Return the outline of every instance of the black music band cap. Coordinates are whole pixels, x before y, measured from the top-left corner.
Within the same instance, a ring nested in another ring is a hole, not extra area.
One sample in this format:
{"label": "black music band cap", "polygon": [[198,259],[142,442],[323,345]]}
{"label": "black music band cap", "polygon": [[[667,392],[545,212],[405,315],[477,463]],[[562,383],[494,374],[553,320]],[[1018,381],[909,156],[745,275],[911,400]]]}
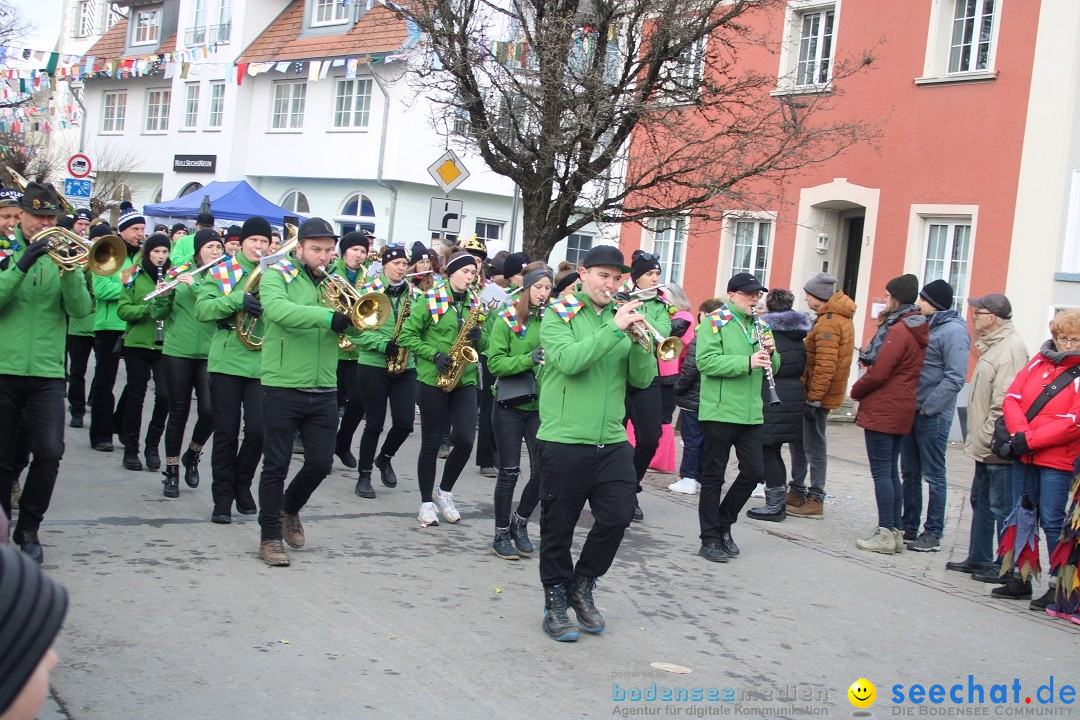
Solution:
{"label": "black music band cap", "polygon": [[582,261],[582,267],[589,268],[599,266],[614,267],[625,273],[630,271],[630,267],[625,264],[625,260],[621,251],[616,247],[608,245],[599,245],[590,249]]}
{"label": "black music band cap", "polygon": [[727,292],[733,292],[754,293],[767,292],[767,288],[751,273],[738,273],[729,279],[727,286]]}
{"label": "black music band cap", "polygon": [[332,226],[324,219],[316,217],[312,217],[302,223],[298,231],[298,240],[301,241],[311,238],[329,238],[337,240],[338,236],[334,231]]}

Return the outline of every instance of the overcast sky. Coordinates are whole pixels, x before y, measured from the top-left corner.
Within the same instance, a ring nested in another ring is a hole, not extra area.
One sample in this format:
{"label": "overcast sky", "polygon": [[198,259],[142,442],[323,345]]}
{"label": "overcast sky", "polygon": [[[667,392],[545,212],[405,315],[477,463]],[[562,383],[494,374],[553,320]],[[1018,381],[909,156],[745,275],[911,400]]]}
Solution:
{"label": "overcast sky", "polygon": [[35,27],[32,33],[22,44],[36,50],[50,50],[54,48],[59,35],[62,7],[62,0],[16,0],[15,6],[26,20]]}

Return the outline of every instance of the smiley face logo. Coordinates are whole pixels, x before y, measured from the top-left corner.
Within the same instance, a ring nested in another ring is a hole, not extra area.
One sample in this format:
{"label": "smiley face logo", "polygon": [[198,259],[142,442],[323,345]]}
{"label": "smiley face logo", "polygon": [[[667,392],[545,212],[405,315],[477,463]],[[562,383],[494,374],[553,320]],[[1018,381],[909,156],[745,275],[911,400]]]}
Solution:
{"label": "smiley face logo", "polygon": [[876,698],[876,689],[874,685],[864,678],[860,678],[851,685],[848,690],[848,698],[852,705],[857,708],[864,709],[872,705]]}

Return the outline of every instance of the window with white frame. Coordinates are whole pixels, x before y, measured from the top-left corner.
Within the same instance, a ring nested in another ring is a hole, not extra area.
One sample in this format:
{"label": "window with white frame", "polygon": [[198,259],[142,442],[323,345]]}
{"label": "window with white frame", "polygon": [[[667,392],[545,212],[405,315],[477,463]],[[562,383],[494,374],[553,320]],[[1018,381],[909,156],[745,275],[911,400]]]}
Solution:
{"label": "window with white frame", "polygon": [[364,128],[368,127],[371,99],[372,80],[368,79],[340,79],[336,81],[333,123],[333,128]]}
{"label": "window with white frame", "polygon": [[731,274],[744,273],[753,274],[761,284],[765,282],[767,272],[768,252],[772,229],[772,222],[749,219],[742,219],[734,221],[734,245]]}
{"label": "window with white frame", "polygon": [[310,214],[310,206],[305,194],[298,190],[294,190],[287,193],[281,201],[280,206],[294,213],[301,214]]}
{"label": "window with white frame", "polygon": [[665,70],[667,76],[663,78],[661,99],[668,102],[683,103],[692,101],[697,95],[704,76],[706,43],[704,38],[699,38],[681,54],[677,61],[666,64]]}
{"label": "window with white frame", "polygon": [[475,232],[477,239],[484,241],[485,244],[501,240],[505,223],[488,220],[477,220],[475,224]]}
{"label": "window with white frame", "polygon": [[282,81],[274,83],[271,126],[275,130],[296,129],[302,128],[306,95],[306,81]]}
{"label": "window with white frame", "polygon": [[168,127],[171,99],[171,89],[152,89],[147,91],[146,121],[145,128],[146,132],[166,132]]}
{"label": "window with white frame", "polygon": [[210,84],[210,99],[209,108],[208,127],[216,129],[222,127],[223,123],[223,118],[225,87],[225,82],[214,82]]}
{"label": "window with white frame", "polygon": [[207,4],[210,0],[194,0],[193,7],[193,19],[191,28],[189,28],[186,40],[188,45],[204,44],[206,40],[207,10]]}
{"label": "window with white frame", "polygon": [[143,10],[134,12],[134,19],[131,44],[135,45],[152,44],[157,42],[159,38],[161,15],[161,9]]}
{"label": "window with white frame", "polygon": [[948,72],[955,73],[987,70],[989,66],[992,33],[993,31],[996,0],[954,0],[955,4],[952,25]]}
{"label": "window with white frame", "polygon": [[653,237],[653,251],[657,254],[661,267],[661,283],[682,283],[687,240],[687,221],[685,217],[678,216],[669,218],[659,218],[655,221]]}
{"label": "window with white frame", "polygon": [[314,26],[344,23],[348,20],[348,6],[344,5],[340,0],[314,0],[313,4],[312,25]]}
{"label": "window with white frame", "polygon": [[187,83],[185,89],[184,123],[183,124],[184,129],[195,129],[198,124],[200,83]]}
{"label": "window with white frame", "polygon": [[964,311],[968,284],[972,239],[972,226],[970,217],[960,218],[925,218],[926,230],[923,282],[928,283],[937,279],[943,279],[951,285],[954,291],[954,309],[960,312]]}
{"label": "window with white frame", "polygon": [[103,102],[103,116],[102,133],[122,133],[125,128],[127,90],[122,90],[104,92]]}
{"label": "window with white frame", "polygon": [[97,34],[102,12],[101,0],[78,0],[77,4],[74,31],[73,35],[76,37],[88,37]]}
{"label": "window with white frame", "polygon": [[363,228],[374,234],[376,225],[375,211],[372,203],[368,197],[361,193],[356,193],[349,196],[345,203],[339,216],[334,219],[338,221],[340,235],[343,235],[351,231]]}
{"label": "window with white frame", "polygon": [[567,237],[566,260],[575,268],[579,267],[583,261],[585,256],[593,245],[594,237],[592,234],[580,233],[573,233]]}
{"label": "window with white frame", "polygon": [[835,10],[831,8],[802,12],[800,19],[801,31],[795,84],[799,87],[825,85],[830,81],[833,63],[833,40],[835,17]]}
{"label": "window with white frame", "polygon": [[224,43],[229,41],[231,28],[232,0],[194,0],[193,9],[193,20],[191,25],[187,30],[185,38],[186,45],[190,46],[211,43]]}

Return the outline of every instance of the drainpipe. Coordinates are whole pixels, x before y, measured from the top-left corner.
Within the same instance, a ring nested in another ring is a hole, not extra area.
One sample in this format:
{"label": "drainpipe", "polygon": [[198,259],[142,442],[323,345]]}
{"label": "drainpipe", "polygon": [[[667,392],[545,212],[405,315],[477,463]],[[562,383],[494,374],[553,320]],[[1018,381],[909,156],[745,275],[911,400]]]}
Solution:
{"label": "drainpipe", "polygon": [[373,67],[372,69],[372,78],[383,95],[384,107],[380,139],[376,179],[378,185],[388,190],[391,197],[390,205],[389,224],[386,240],[389,245],[393,240],[397,199],[397,188],[383,180],[383,170],[389,113],[389,95],[386,87]]}

